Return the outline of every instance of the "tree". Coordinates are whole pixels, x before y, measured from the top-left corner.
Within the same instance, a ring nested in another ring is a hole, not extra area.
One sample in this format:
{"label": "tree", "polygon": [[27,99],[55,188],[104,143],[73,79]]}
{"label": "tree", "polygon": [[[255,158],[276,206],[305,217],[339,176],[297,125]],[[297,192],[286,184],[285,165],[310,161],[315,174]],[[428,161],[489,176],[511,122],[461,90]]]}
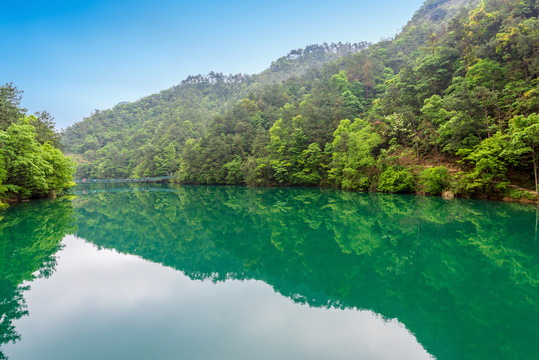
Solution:
{"label": "tree", "polygon": [[467,162],[473,164],[474,168],[471,172],[465,176],[464,186],[466,191],[474,192],[478,190],[482,192],[489,192],[496,189],[503,189],[506,184],[507,160],[505,159],[508,142],[507,135],[501,132],[498,132],[490,138],[484,140],[472,150],[464,149],[460,150],[457,154],[463,156],[463,162]]}
{"label": "tree", "polygon": [[34,128],[30,125],[21,125],[13,123],[8,127],[6,131],[0,132],[0,155],[4,160],[7,173],[6,186],[8,193],[13,195],[20,199],[24,199],[29,198],[36,194],[43,195],[47,189],[45,176],[54,170],[46,162],[40,154],[40,145],[36,139],[36,134]]}
{"label": "tree", "polygon": [[399,166],[390,166],[380,175],[378,183],[378,191],[382,192],[391,193],[411,193],[415,191],[415,182],[414,175],[409,171]]}
{"label": "tree", "polygon": [[438,136],[439,138],[438,128],[447,122],[451,118],[452,114],[443,107],[443,101],[440,95],[434,95],[424,100],[424,105],[420,110],[422,115],[421,130],[426,141],[426,145],[434,147],[436,155],[438,153]]}
{"label": "tree", "polygon": [[226,163],[223,167],[226,171],[226,183],[232,185],[241,184],[244,182],[242,170],[242,159],[238,154],[233,160]]}
{"label": "tree", "polygon": [[368,100],[371,95],[373,94],[369,94],[369,89],[373,89],[375,85],[375,73],[377,69],[375,63],[370,59],[372,58],[367,58],[364,63],[361,70],[361,79],[364,85],[365,89],[365,100]]}
{"label": "tree", "polygon": [[449,94],[443,97],[443,107],[450,112],[451,118],[439,127],[439,135],[438,142],[442,146],[442,150],[451,153],[455,153],[461,149],[470,149],[479,144],[487,131],[481,120],[481,107],[479,102],[469,88],[465,79],[461,77],[455,77],[452,84],[448,89]]}
{"label": "tree", "polygon": [[510,130],[511,144],[516,154],[522,156],[531,153],[532,160],[534,171],[535,191],[539,191],[538,182],[538,155],[537,153],[539,149],[539,114],[532,114],[527,117],[521,115],[514,118],[510,121]]}
{"label": "tree", "polygon": [[371,126],[366,121],[359,119],[355,119],[353,124],[348,119],[340,121],[342,122],[334,133],[334,140],[329,147],[331,151],[332,157],[331,167],[328,173],[329,180],[335,184],[345,189],[364,190],[368,190],[371,181],[370,176],[376,163],[373,153],[373,149],[377,147],[381,142],[380,136],[372,130]]}
{"label": "tree", "polygon": [[19,107],[22,92],[17,89],[12,83],[7,83],[0,87],[0,130],[6,130],[10,124],[17,121],[23,114],[25,110]]}
{"label": "tree", "polygon": [[57,149],[46,142],[43,146],[36,140],[37,134],[32,126],[24,122],[21,124],[13,123],[4,131],[0,131],[0,157],[3,161],[5,174],[4,189],[8,196],[13,196],[19,199],[47,196],[52,191],[60,191],[74,185],[72,178],[75,166]]}
{"label": "tree", "polygon": [[61,145],[60,136],[55,130],[55,126],[54,119],[46,110],[41,112],[37,112],[35,116],[31,115],[27,117],[27,121],[35,128],[37,135],[37,140],[42,144],[47,142],[51,143],[55,147],[59,149]]}
{"label": "tree", "polygon": [[450,176],[447,168],[443,166],[428,168],[421,172],[419,181],[424,191],[429,194],[434,195],[439,195],[448,188],[450,184],[449,180]]}
{"label": "tree", "polygon": [[47,142],[41,146],[42,156],[44,160],[49,166],[45,167],[46,187],[47,191],[60,191],[68,187],[75,185],[73,181],[73,176],[75,169],[73,161],[68,158],[57,148],[56,148],[51,144]]}
{"label": "tree", "polygon": [[294,183],[309,185],[318,185],[322,179],[323,154],[318,144],[316,143],[311,143],[306,149],[302,151],[301,156],[298,161],[298,171],[294,172],[292,175]]}
{"label": "tree", "polygon": [[338,93],[343,93],[350,90],[350,85],[347,77],[346,72],[341,70],[339,73],[332,76],[330,81],[330,85],[338,91]]}
{"label": "tree", "polygon": [[484,111],[485,121],[487,133],[487,137],[490,137],[491,132],[489,121],[489,115],[488,108],[492,106],[497,107],[498,93],[501,88],[503,83],[504,73],[503,69],[498,62],[490,59],[482,59],[474,65],[470,67],[466,75],[466,80],[472,91],[481,101]]}
{"label": "tree", "polygon": [[341,96],[347,113],[347,115],[355,116],[359,115],[360,111],[364,109],[359,99],[349,90],[348,90],[344,92],[343,92]]}

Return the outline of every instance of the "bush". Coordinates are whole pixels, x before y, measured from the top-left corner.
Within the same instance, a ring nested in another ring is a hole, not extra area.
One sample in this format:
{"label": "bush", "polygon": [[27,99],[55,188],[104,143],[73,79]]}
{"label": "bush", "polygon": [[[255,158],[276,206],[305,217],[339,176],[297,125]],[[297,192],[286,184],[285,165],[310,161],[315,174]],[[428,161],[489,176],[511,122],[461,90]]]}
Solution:
{"label": "bush", "polygon": [[520,189],[507,188],[505,194],[507,196],[511,198],[511,199],[520,200],[530,200],[534,201],[539,199],[538,198],[534,193],[528,191],[518,190]]}
{"label": "bush", "polygon": [[388,168],[380,175],[378,183],[378,191],[382,192],[391,193],[410,193],[415,192],[415,182],[414,175],[409,171],[403,168],[397,166],[393,166]]}
{"label": "bush", "polygon": [[444,191],[449,188],[450,183],[449,179],[450,177],[449,172],[447,168],[443,166],[440,166],[432,168],[428,168],[423,171],[420,176],[419,182],[421,186],[422,190],[429,194],[434,195],[440,195]]}

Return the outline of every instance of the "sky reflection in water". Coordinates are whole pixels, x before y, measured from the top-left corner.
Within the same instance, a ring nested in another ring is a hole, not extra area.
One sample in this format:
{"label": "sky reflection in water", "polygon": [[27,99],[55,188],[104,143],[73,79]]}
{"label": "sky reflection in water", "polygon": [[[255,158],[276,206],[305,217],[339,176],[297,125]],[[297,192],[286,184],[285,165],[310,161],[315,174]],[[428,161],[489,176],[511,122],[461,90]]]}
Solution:
{"label": "sky reflection in water", "polygon": [[431,358],[404,326],[396,321],[386,321],[369,311],[326,309],[297,304],[277,293],[264,282],[252,280],[218,282],[191,280],[180,272],[133,256],[120,254],[110,250],[101,250],[72,235],[64,239],[65,248],[60,252],[56,273],[49,279],[40,279],[33,282],[31,290],[25,293],[30,316],[17,321],[16,326],[23,338],[19,343],[6,346],[6,354],[13,359],[216,359],[358,359],[427,359]]}

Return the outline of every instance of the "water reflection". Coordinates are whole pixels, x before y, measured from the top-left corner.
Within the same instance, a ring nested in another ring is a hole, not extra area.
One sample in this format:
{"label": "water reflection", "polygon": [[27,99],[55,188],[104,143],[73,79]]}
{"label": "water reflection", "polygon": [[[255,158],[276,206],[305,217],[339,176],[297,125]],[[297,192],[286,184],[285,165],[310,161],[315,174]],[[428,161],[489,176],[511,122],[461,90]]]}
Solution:
{"label": "water reflection", "polygon": [[[175,270],[128,255],[122,255],[112,250],[97,251],[95,247],[79,239],[68,236],[64,241],[65,247],[59,254],[60,260],[55,274],[51,279],[33,282],[32,290],[26,294],[30,315],[16,323],[24,338],[17,344],[6,349],[12,359],[40,360],[44,358],[57,360],[124,359],[232,359],[236,360],[265,359],[376,359],[428,360],[428,355],[403,326],[393,322],[385,322],[370,312],[331,310],[300,306],[274,292],[271,287],[258,280],[241,281],[231,280],[225,282],[193,281]],[[60,296],[67,288],[70,296]],[[55,299],[53,304],[42,299]]]}
{"label": "water reflection", "polygon": [[[0,212],[0,346],[17,341],[20,337],[12,322],[28,314],[23,296],[23,291],[28,290],[30,281],[39,278],[48,278],[54,270],[56,263],[55,253],[61,248],[60,243],[66,233],[74,231],[74,222],[72,204],[69,198],[56,201],[42,201],[31,204],[23,204],[11,207],[8,212]],[[0,359],[6,359],[0,347]]]}
{"label": "water reflection", "polygon": [[[536,209],[516,204],[457,200],[449,202],[436,198],[364,194],[318,189],[250,189],[239,187],[162,187],[157,190],[139,186],[134,188],[109,187],[87,188],[73,201],[77,222],[77,235],[98,246],[132,255],[179,270],[192,279],[205,279],[217,284],[225,280],[260,280],[294,302],[322,308],[371,310],[387,319],[398,319],[412,332],[427,351],[439,359],[535,358],[536,322],[539,318],[538,298],[539,272],[537,258]],[[68,219],[71,210],[65,210]]]}
{"label": "water reflection", "polygon": [[325,307],[369,309],[388,318],[397,318],[409,328],[430,353],[440,359],[510,358],[517,354],[519,359],[533,358],[535,354],[535,322],[529,319],[538,319],[538,276],[536,228],[536,212],[533,207],[511,204],[462,200],[448,202],[438,198],[365,194],[315,189],[249,189],[238,187],[179,187],[175,193],[138,192],[134,193],[102,194],[77,198],[75,206],[79,223],[78,235],[100,246],[139,256],[182,271],[193,279],[258,279],[270,284],[275,290],[299,303]]}

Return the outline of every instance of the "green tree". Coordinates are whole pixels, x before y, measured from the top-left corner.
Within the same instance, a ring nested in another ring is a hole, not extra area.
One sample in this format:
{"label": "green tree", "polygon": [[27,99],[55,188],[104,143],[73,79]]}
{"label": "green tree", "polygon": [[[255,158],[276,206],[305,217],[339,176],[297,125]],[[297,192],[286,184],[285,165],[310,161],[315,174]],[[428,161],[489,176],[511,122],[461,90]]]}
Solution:
{"label": "green tree", "polygon": [[200,156],[202,151],[198,142],[194,139],[187,140],[183,149],[180,162],[180,166],[178,171],[179,179],[186,183],[197,183],[201,182],[201,168],[202,164],[200,160]]}
{"label": "green tree", "polygon": [[46,174],[53,171],[52,167],[42,158],[40,145],[36,139],[37,134],[31,125],[21,125],[13,123],[8,127],[6,131],[0,132],[0,153],[4,160],[5,166],[8,176],[6,180],[6,187],[8,190],[8,195],[13,195],[20,199],[25,199],[37,194],[42,195],[47,192],[46,178]]}
{"label": "green tree", "polygon": [[439,154],[439,128],[443,125],[454,115],[443,107],[443,100],[441,96],[437,95],[434,95],[429,98],[425,99],[424,104],[420,111],[422,115],[420,126],[425,143],[428,148],[434,148],[435,154]]}
{"label": "green tree", "polygon": [[345,92],[350,90],[350,85],[345,71],[341,70],[338,74],[332,76],[330,81],[330,85],[334,88],[341,94]]}
{"label": "green tree", "polygon": [[411,193],[415,191],[415,182],[414,175],[408,170],[398,166],[390,166],[380,175],[378,183],[378,191],[382,192],[391,193]]}
{"label": "green tree", "polygon": [[7,83],[0,87],[0,130],[6,130],[12,123],[17,121],[19,118],[23,116],[25,110],[19,107],[22,92],[17,89],[12,83]]}
{"label": "green tree", "polygon": [[422,171],[420,175],[419,182],[423,190],[427,193],[433,195],[439,195],[445,190],[449,187],[450,183],[449,179],[450,177],[449,172],[447,168],[443,166],[428,168]]}
{"label": "green tree", "polygon": [[276,121],[270,129],[270,141],[267,147],[268,155],[258,160],[259,164],[256,171],[260,179],[281,184],[311,185],[318,184],[321,177],[321,151],[317,143],[313,143],[309,144],[303,130],[305,119],[300,114],[290,119],[290,114],[286,114],[293,111],[293,106],[287,104],[284,108],[284,117]]}
{"label": "green tree", "polygon": [[439,137],[438,141],[441,146],[443,151],[450,153],[455,153],[461,149],[470,149],[479,144],[482,138],[486,137],[486,128],[481,119],[481,106],[478,99],[471,91],[465,79],[461,77],[455,77],[452,84],[448,89],[449,94],[443,97],[443,107],[451,112],[451,118],[439,127]]}
{"label": "green tree", "polygon": [[506,184],[507,162],[505,158],[505,151],[508,145],[508,135],[498,132],[490,138],[484,140],[471,151],[464,149],[457,153],[463,157],[463,162],[471,164],[474,166],[472,171],[464,176],[463,186],[465,191],[470,192],[490,192],[497,189],[504,189]]}
{"label": "green tree", "polygon": [[539,191],[538,164],[537,153],[539,149],[539,114],[532,114],[527,117],[521,116],[514,117],[510,122],[510,130],[511,144],[516,154],[521,157],[531,154],[531,160],[533,164],[535,187],[535,191]]}
{"label": "green tree", "polygon": [[480,100],[484,110],[484,114],[487,134],[487,137],[490,137],[491,131],[491,125],[489,122],[489,107],[497,107],[499,91],[503,85],[504,71],[499,63],[490,59],[481,59],[474,65],[469,68],[466,76],[467,84],[471,87],[473,92]]}
{"label": "green tree", "polygon": [[60,151],[49,143],[46,143],[41,146],[42,156],[44,160],[49,166],[45,168],[46,172],[45,174],[46,188],[49,191],[61,191],[76,184],[73,181],[73,175],[75,171],[75,164]]}
{"label": "green tree", "polygon": [[41,112],[37,112],[35,116],[31,115],[26,118],[30,125],[31,125],[35,128],[37,135],[37,139],[39,143],[43,144],[48,142],[57,148],[61,148],[61,142],[60,135],[56,132],[55,127],[54,119],[46,110]]}
{"label": "green tree", "polygon": [[323,154],[317,143],[311,143],[306,149],[302,151],[301,156],[298,161],[299,169],[292,174],[295,183],[309,185],[319,185],[322,179],[323,167],[324,167],[323,160]]}
{"label": "green tree", "polygon": [[328,175],[331,182],[345,189],[364,190],[368,190],[376,162],[373,151],[381,142],[381,138],[366,121],[359,119],[355,119],[353,124],[348,119],[340,121],[342,122],[334,133],[334,139],[329,148],[332,154],[332,162]]}
{"label": "green tree", "polygon": [[233,160],[226,163],[223,167],[226,171],[226,183],[234,185],[238,184],[242,184],[244,182],[242,168],[242,160],[240,156],[236,156]]}
{"label": "green tree", "polygon": [[23,199],[46,196],[53,191],[60,191],[74,185],[72,178],[74,167],[71,161],[66,158],[59,150],[47,143],[41,145],[36,139],[37,135],[34,128],[28,124],[19,124],[13,123],[4,131],[0,131],[0,158],[3,159],[6,176],[4,184],[8,196],[13,196],[19,199]]}

